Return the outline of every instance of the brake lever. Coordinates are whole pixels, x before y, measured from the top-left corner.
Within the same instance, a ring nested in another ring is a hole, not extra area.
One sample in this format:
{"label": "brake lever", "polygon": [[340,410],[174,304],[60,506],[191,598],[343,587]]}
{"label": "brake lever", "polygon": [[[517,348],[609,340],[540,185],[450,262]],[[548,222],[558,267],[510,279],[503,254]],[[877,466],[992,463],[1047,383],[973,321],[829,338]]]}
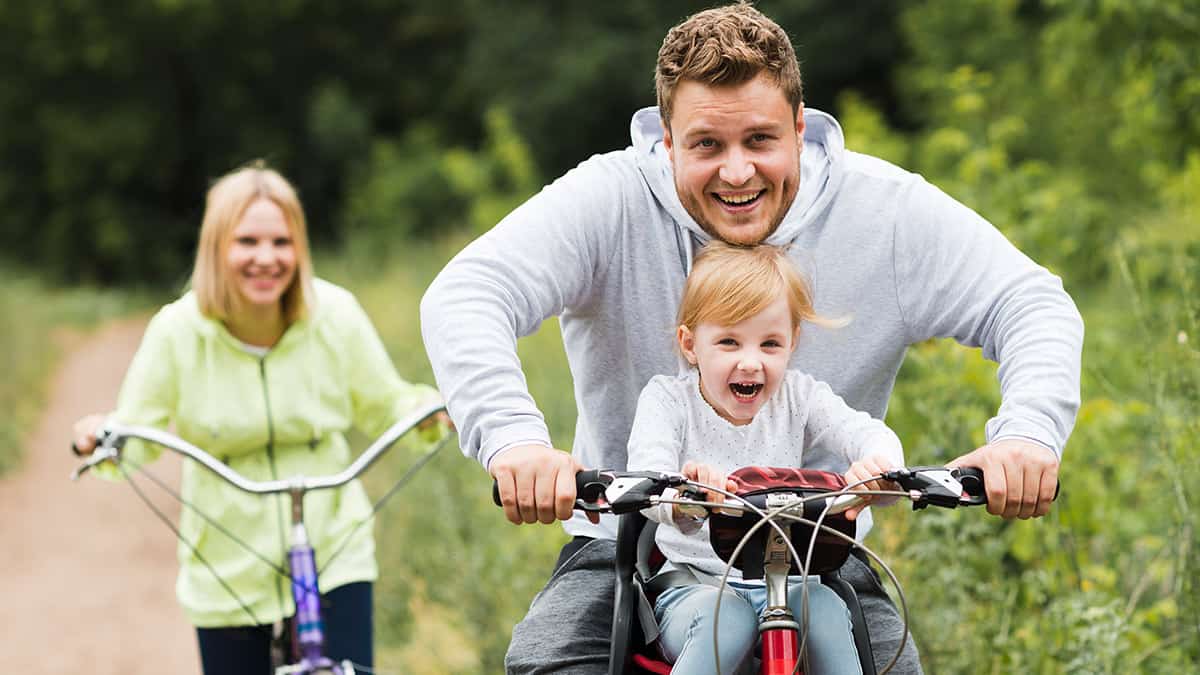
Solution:
{"label": "brake lever", "polygon": [[101,446],[94,451],[87,459],[73,470],[70,477],[72,481],[76,481],[84,474],[95,466],[105,461],[111,460],[115,461],[119,459],[119,449],[109,446]]}
{"label": "brake lever", "polygon": [[[909,492],[914,511],[932,505],[948,508],[982,504],[986,503],[986,495],[982,493],[982,472],[977,469],[956,468],[952,469],[942,466],[902,467],[882,474],[882,478],[896,483]],[[973,490],[977,484],[981,494],[964,494],[964,483],[958,479],[965,475]]]}
{"label": "brake lever", "polygon": [[612,514],[620,515],[644,509],[653,505],[651,497],[660,495],[667,488],[685,485],[687,480],[682,474],[674,473],[644,472],[629,472],[613,479],[603,493]]}
{"label": "brake lever", "polygon": [[72,471],[71,480],[76,481],[84,474],[95,466],[105,461],[111,460],[115,462],[120,460],[120,452],[124,445],[125,438],[117,435],[109,426],[109,422],[105,423],[96,433],[96,448],[86,460]]}

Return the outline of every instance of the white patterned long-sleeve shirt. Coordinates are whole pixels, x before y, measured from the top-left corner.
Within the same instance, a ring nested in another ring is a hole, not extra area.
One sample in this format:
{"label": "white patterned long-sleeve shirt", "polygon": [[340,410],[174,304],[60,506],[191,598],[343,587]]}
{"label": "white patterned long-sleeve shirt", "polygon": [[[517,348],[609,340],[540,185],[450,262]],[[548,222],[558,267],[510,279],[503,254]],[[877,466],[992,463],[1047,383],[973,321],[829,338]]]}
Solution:
{"label": "white patterned long-sleeve shirt", "polygon": [[[701,397],[698,370],[692,369],[680,376],[654,376],[641,392],[628,446],[628,470],[677,471],[688,461],[703,462],[727,473],[745,466],[800,467],[845,473],[853,462],[871,455],[882,455],[898,467],[904,464],[901,441],[883,422],[848,406],[828,385],[800,371],[788,370],[779,389],[747,425],[734,425],[723,418]],[[700,531],[687,535],[674,526],[658,528],[657,543],[667,559],[676,564],[686,564],[709,574],[723,574],[725,565],[710,548],[707,523]],[[664,505],[645,514],[656,522],[672,524],[671,505]],[[868,509],[857,519],[859,540],[871,526]]]}

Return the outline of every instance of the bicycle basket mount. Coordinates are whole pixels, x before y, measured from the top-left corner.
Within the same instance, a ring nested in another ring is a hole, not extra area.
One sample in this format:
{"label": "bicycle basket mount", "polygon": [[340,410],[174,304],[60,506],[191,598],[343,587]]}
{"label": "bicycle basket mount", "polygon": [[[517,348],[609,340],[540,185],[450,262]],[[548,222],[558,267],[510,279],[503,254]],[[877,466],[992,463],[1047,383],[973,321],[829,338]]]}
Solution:
{"label": "bicycle basket mount", "polygon": [[[763,467],[743,467],[729,476],[740,487],[734,493],[765,511],[767,495],[773,493],[788,493],[804,497],[842,490],[846,485],[843,475],[831,472],[807,469]],[[728,562],[739,542],[760,519],[756,513],[746,510],[737,515],[716,511],[709,517],[710,545],[721,559]],[[846,562],[851,550],[850,542],[822,530],[818,535],[808,574],[821,574],[838,569]],[[760,527],[746,544],[733,564],[748,579],[762,579],[767,536],[776,536],[775,530],[769,526]],[[792,561],[791,574],[801,574],[800,567],[807,555],[813,528],[807,524],[778,519],[777,523],[790,526],[790,538],[801,559]],[[853,538],[855,534],[855,524],[840,514],[826,516],[822,524]],[[796,515],[815,520],[825,506],[825,499],[808,502],[807,509],[792,511]]]}

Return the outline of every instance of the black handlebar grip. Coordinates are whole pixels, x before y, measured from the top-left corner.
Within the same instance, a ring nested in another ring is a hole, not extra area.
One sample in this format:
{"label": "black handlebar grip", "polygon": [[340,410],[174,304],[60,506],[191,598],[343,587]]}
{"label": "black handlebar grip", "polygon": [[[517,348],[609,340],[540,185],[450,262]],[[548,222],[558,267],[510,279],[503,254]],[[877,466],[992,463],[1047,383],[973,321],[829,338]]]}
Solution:
{"label": "black handlebar grip", "polygon": [[596,502],[604,495],[604,491],[608,486],[610,482],[603,474],[601,470],[591,469],[578,472],[575,477],[576,491],[577,498],[587,502]]}
{"label": "black handlebar grip", "polygon": [[965,493],[971,496],[976,497],[986,497],[983,473],[982,469],[975,467],[957,467],[955,471],[957,478],[961,484]]}
{"label": "black handlebar grip", "polygon": [[[595,502],[601,496],[609,481],[604,477],[602,471],[594,469],[577,472],[575,476],[576,494],[578,498],[590,502]],[[492,494],[494,503],[498,506],[503,506],[499,491],[498,482],[494,480]]]}

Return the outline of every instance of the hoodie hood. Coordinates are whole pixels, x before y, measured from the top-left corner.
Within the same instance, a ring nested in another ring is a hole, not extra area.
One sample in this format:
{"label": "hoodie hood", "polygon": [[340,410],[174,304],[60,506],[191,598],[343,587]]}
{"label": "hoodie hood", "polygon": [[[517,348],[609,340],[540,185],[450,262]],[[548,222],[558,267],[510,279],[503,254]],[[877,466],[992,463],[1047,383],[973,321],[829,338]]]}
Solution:
{"label": "hoodie hood", "polygon": [[[804,112],[805,129],[801,163],[801,179],[796,197],[778,228],[764,242],[780,246],[791,243],[809,222],[814,220],[832,198],[841,175],[845,146],[841,128],[833,117],[818,110],[806,108]],[[684,262],[685,270],[690,271],[692,252],[695,246],[703,246],[712,238],[691,216],[683,206],[675,187],[671,163],[663,143],[663,131],[659,108],[648,107],[635,112],[631,122],[631,137],[639,168],[657,199],[672,216],[687,253]]]}

